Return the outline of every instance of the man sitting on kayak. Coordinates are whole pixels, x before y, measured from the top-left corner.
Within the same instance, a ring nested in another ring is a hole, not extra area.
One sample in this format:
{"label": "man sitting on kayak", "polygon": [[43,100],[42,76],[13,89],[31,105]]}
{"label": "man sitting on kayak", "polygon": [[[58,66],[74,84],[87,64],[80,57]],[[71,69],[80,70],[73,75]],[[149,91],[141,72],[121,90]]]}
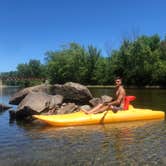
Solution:
{"label": "man sitting on kayak", "polygon": [[87,114],[95,114],[101,112],[103,112],[109,109],[113,110],[114,111],[123,110],[124,106],[126,93],[124,87],[122,85],[122,79],[119,77],[118,76],[115,80],[116,89],[115,96],[116,94],[116,99],[114,101],[107,103],[101,103],[96,106],[90,110],[89,111],[85,110],[82,110]]}

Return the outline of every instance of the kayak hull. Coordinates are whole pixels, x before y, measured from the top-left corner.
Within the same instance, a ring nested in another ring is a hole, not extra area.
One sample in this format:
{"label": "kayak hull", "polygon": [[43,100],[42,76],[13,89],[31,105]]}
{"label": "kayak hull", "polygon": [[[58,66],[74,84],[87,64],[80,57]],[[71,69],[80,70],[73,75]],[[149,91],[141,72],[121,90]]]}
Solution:
{"label": "kayak hull", "polygon": [[165,118],[165,113],[162,111],[153,110],[147,109],[138,109],[131,106],[130,105],[129,110],[125,111],[119,111],[115,113],[112,111],[111,110],[96,114],[86,114],[82,111],[77,112],[68,114],[50,115],[32,115],[36,118],[39,119],[44,122],[51,125],[58,126],[76,126],[83,125],[102,124],[111,123],[124,122],[135,121],[144,120],[163,119]]}

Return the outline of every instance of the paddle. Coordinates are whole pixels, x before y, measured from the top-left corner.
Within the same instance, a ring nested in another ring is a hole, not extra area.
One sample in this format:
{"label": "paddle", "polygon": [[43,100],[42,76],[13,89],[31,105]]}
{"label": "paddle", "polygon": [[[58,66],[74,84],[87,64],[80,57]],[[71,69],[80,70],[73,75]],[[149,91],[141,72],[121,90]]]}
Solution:
{"label": "paddle", "polygon": [[103,116],[100,121],[101,124],[104,124],[104,120],[109,110],[106,110]]}

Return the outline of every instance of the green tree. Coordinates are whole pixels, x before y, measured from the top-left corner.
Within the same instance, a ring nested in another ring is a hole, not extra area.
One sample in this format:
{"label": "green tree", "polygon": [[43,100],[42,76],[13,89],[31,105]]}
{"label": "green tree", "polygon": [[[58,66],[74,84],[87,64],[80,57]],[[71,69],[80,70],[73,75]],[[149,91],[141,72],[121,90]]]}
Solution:
{"label": "green tree", "polygon": [[20,63],[17,67],[17,76],[21,79],[23,80],[18,83],[22,86],[30,86],[41,83],[42,80],[39,79],[43,79],[46,78],[46,66],[41,64],[39,60],[30,60],[29,63],[21,64]]}
{"label": "green tree", "polygon": [[85,83],[87,78],[87,54],[84,48],[79,45],[80,44],[74,43],[70,43],[69,46],[61,48],[63,49],[58,51],[52,52],[47,52],[46,55],[47,63],[48,73],[51,83],[63,83],[69,81],[74,81],[82,83]]}
{"label": "green tree", "polygon": [[103,85],[107,83],[106,72],[106,58],[101,57],[99,58],[98,59],[95,65],[93,74],[92,75],[92,79],[94,82],[95,83],[101,85]]}
{"label": "green tree", "polygon": [[87,82],[90,84],[95,84],[96,82],[96,81],[93,77],[95,71],[95,67],[98,65],[96,64],[100,62],[98,62],[101,58],[101,51],[91,45],[89,47],[88,45],[87,56],[87,71],[88,69],[87,78]]}

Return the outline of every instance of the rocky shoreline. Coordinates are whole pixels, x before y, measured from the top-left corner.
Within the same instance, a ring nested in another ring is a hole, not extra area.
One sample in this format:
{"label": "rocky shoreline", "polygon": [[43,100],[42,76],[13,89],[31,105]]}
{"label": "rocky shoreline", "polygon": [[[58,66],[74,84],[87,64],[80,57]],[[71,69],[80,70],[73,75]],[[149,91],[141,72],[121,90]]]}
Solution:
{"label": "rocky shoreline", "polygon": [[52,85],[48,84],[44,84],[32,87],[29,87],[21,90],[16,93],[10,98],[9,103],[13,105],[17,105],[17,109],[15,110],[9,110],[10,118],[20,120],[28,118],[35,114],[66,114],[79,111],[80,109],[84,109],[88,110],[92,108],[94,106],[101,102],[108,102],[112,100],[112,97],[104,95],[99,98],[94,98],[91,93],[89,89],[85,86],[78,83],[70,82],[68,82],[64,84],[56,84]]}

